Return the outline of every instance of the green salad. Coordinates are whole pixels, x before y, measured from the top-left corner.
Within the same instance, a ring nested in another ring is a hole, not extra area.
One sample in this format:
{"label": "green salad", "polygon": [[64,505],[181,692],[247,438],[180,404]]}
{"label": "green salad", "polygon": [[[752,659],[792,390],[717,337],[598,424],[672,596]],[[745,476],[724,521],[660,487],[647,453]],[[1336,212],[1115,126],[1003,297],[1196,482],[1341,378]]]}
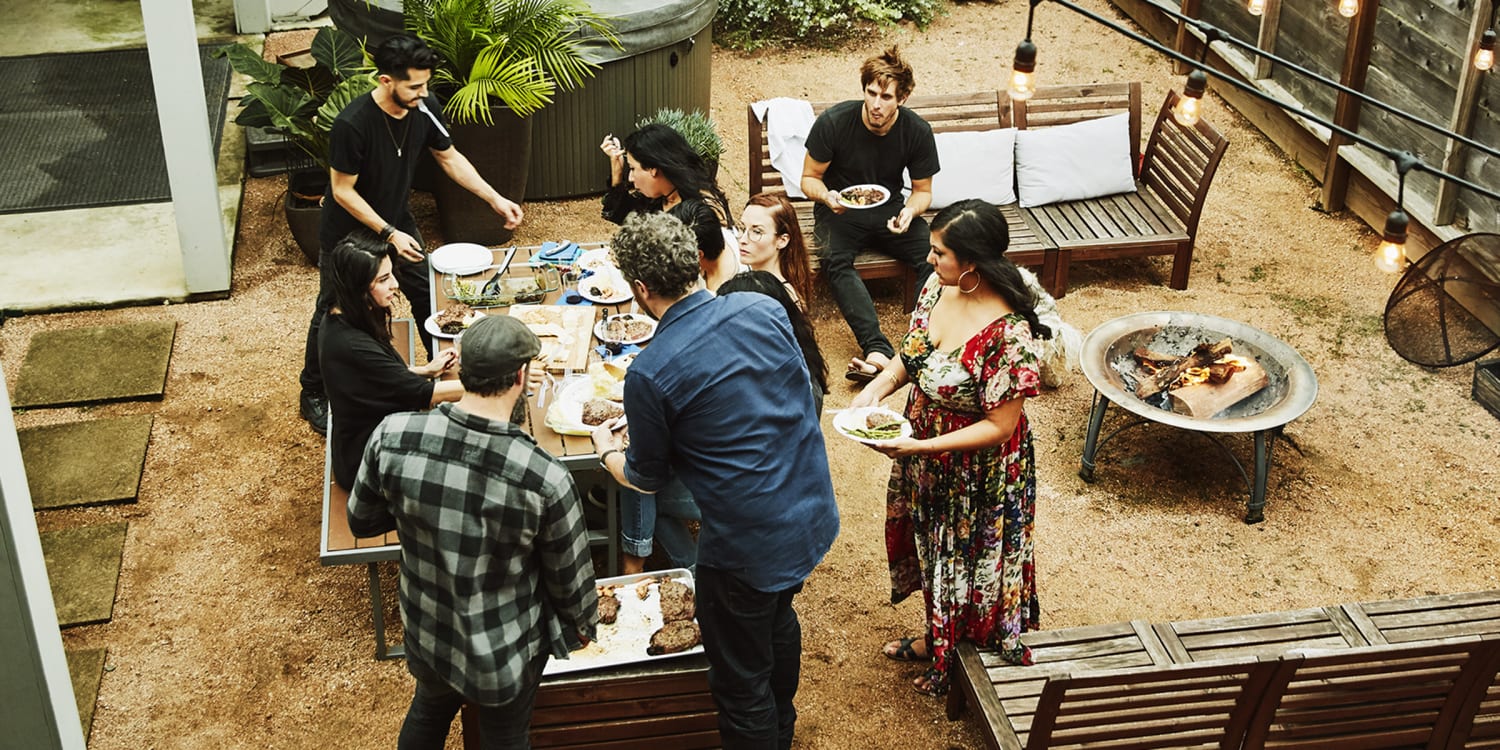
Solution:
{"label": "green salad", "polygon": [[849,434],[856,437],[869,440],[887,440],[900,437],[902,433],[902,426],[900,422],[875,428],[861,427],[854,427],[846,428]]}

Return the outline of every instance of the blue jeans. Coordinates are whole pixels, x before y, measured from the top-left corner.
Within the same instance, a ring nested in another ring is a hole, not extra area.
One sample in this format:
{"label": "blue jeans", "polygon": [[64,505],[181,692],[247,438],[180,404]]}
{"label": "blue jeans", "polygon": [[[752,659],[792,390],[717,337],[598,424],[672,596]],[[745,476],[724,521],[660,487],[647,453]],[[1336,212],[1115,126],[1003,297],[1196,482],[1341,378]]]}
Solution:
{"label": "blue jeans", "polygon": [[[423,663],[409,658],[406,664],[416,681],[414,695],[398,738],[398,750],[443,750],[452,721],[465,702],[464,698]],[[480,735],[479,747],[485,750],[530,750],[529,732],[532,712],[542,673],[550,654],[544,650],[523,672],[521,693],[510,703],[498,706],[476,705]],[[465,747],[471,746],[466,737]]]}
{"label": "blue jeans", "polygon": [[800,674],[801,629],[792,601],[802,584],[777,592],[763,592],[750,587],[731,573],[704,566],[696,571],[697,615],[710,668],[708,678],[711,693],[720,712],[718,720],[723,750],[791,748],[797,714],[793,702],[798,686]]}
{"label": "blue jeans", "polygon": [[656,494],[643,494],[627,487],[620,488],[621,531],[622,549],[627,554],[643,558],[649,556],[653,550],[653,539],[659,542],[674,567],[693,569],[697,561],[697,542],[683,521],[701,521],[699,509],[689,491],[679,480],[675,478]]}

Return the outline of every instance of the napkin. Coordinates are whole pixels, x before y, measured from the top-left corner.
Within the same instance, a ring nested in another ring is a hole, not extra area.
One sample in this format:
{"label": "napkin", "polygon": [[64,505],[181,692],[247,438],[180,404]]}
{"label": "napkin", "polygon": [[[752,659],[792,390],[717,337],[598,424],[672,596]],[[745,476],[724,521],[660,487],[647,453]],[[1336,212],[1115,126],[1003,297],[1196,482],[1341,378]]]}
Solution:
{"label": "napkin", "polygon": [[549,241],[543,243],[538,254],[534,258],[545,262],[564,265],[573,263],[582,253],[581,247],[576,243],[569,241],[555,242]]}
{"label": "napkin", "polygon": [[606,346],[601,344],[595,347],[595,351],[603,358],[608,360],[631,354],[637,353],[641,351],[641,346],[634,344],[621,345],[618,352],[611,352]]}

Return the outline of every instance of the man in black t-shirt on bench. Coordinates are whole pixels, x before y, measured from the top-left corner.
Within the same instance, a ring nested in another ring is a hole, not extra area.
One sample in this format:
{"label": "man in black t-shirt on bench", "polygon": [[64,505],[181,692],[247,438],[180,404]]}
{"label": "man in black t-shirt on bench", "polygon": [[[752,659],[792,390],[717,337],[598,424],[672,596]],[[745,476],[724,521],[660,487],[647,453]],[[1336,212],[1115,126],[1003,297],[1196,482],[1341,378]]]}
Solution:
{"label": "man in black t-shirt on bench", "polygon": [[[432,72],[438,55],[414,36],[400,34],[389,37],[372,53],[378,76],[375,90],[352,101],[333,122],[329,143],[330,183],[320,214],[320,288],[307,337],[299,411],[317,433],[326,435],[328,408],[318,356],[318,331],[324,314],[333,302],[328,258],[335,245],[352,231],[364,225],[394,247],[395,277],[418,319],[431,315],[429,268],[419,232],[408,205],[411,187],[421,149],[427,149],[449,177],[490,205],[509,229],[517,227],[523,218],[521,207],[493,189],[455,147],[441,119],[424,105]],[[430,337],[423,337],[430,358],[433,352]]]}
{"label": "man in black t-shirt on bench", "polygon": [[[861,68],[862,100],[845,101],[828,108],[816,119],[808,135],[801,189],[816,204],[814,234],[821,256],[821,265],[837,304],[855,336],[863,356],[852,358],[845,377],[858,382],[870,382],[895,355],[892,345],[881,331],[872,298],[852,265],[861,248],[879,249],[913,267],[919,289],[933,271],[926,259],[930,249],[929,227],[921,215],[930,206],[932,178],[941,168],[932,129],[920,116],[903,106],[915,86],[913,71],[894,46],[865,61]],[[862,184],[879,184],[891,198],[877,207],[850,210],[839,199],[839,189]],[[903,170],[910,172],[911,195],[902,203]]]}

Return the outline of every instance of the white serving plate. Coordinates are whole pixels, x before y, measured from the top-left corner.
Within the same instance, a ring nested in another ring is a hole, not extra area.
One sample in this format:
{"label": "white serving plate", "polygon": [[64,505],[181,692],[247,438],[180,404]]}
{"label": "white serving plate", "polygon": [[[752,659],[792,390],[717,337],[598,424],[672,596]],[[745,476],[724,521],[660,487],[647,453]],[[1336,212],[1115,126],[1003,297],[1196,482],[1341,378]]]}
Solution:
{"label": "white serving plate", "polygon": [[[578,281],[578,292],[586,299],[595,303],[613,305],[630,301],[634,298],[629,285],[621,275],[614,273],[605,272],[593,274]],[[614,296],[606,295],[598,295],[591,293],[590,289],[592,285],[606,286],[611,291],[615,292]]]}
{"label": "white serving plate", "polygon": [[[637,313],[624,313],[616,315],[610,315],[597,321],[594,328],[595,337],[606,343],[616,343],[625,345],[638,344],[648,341],[653,337],[657,322],[648,316]],[[636,321],[642,321],[649,324],[650,328],[644,333],[636,337],[612,338],[606,335],[608,320],[620,319]]]}
{"label": "white serving plate", "polygon": [[[841,205],[851,209],[867,209],[877,207],[882,205],[889,201],[891,196],[890,192],[884,185],[869,183],[848,186],[839,190],[839,201]],[[884,197],[877,202],[866,204],[857,204],[845,200],[842,192],[855,189],[866,189],[879,191]]]}
{"label": "white serving plate", "polygon": [[674,654],[652,655],[647,653],[650,637],[662,624],[656,585],[651,585],[648,599],[642,600],[635,595],[634,585],[644,579],[665,577],[677,580],[696,590],[691,571],[681,568],[599,579],[597,585],[619,584],[621,588],[615,593],[621,604],[618,620],[612,625],[598,624],[595,641],[589,646],[571,653],[568,659],[549,659],[543,674],[550,675],[613,667],[643,662],[658,661],[703,652],[702,645]]}
{"label": "white serving plate", "polygon": [[430,263],[435,270],[441,273],[448,273],[462,276],[480,273],[495,264],[491,248],[474,243],[451,243],[442,246],[433,251],[430,256]]}
{"label": "white serving plate", "polygon": [[[423,323],[423,327],[429,334],[438,338],[453,340],[460,334],[451,334],[443,332],[439,326],[435,322],[436,318],[442,311],[434,313],[426,318]],[[483,311],[475,310],[478,315],[483,316]]]}
{"label": "white serving plate", "polygon": [[876,440],[859,436],[851,432],[851,428],[864,428],[867,416],[872,413],[883,413],[893,415],[901,420],[901,428],[900,437],[909,437],[912,433],[911,423],[902,415],[892,410],[878,406],[845,409],[834,415],[833,424],[835,430],[845,437],[867,445],[880,445],[894,439]]}

